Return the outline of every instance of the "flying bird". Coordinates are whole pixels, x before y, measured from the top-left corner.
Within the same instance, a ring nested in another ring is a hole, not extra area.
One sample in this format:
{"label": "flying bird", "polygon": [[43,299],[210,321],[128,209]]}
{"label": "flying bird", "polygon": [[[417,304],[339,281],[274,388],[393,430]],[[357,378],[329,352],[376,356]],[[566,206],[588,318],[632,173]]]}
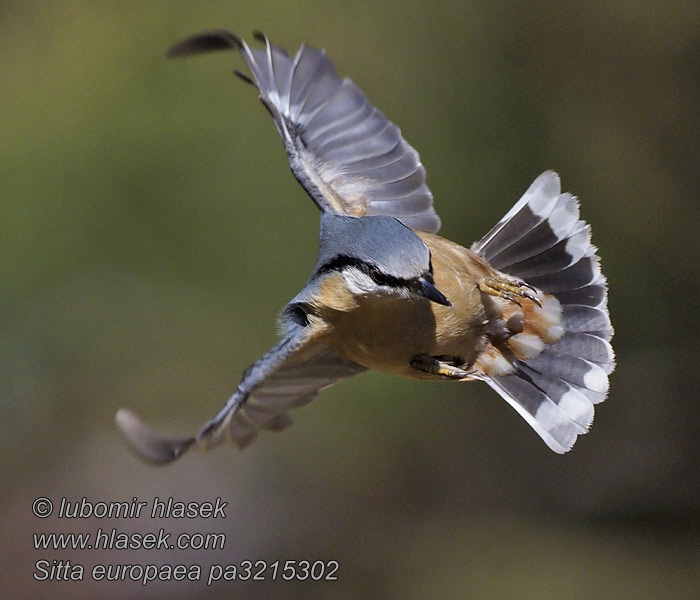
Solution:
{"label": "flying bird", "polygon": [[373,106],[352,80],[340,77],[325,52],[303,44],[293,57],[256,32],[261,49],[254,49],[234,34],[223,30],[200,33],[170,47],[167,57],[180,57],[217,50],[237,50],[251,73],[234,72],[256,88],[283,141],[292,172],[320,210],[319,255],[308,283],[280,312],[281,341],[246,370],[239,385],[220,411],[194,436],[173,439],[161,437],[126,408],[117,411],[116,422],[135,452],[153,463],[169,463],[193,445],[209,448],[228,440],[243,449],[263,430],[281,431],[291,423],[289,411],[312,400],[324,387],[371,368],[411,379],[486,383],[515,409],[555,453],[567,452],[592,423],[595,405],[607,398],[609,375],[616,367],[610,341],[613,331],[607,307],[607,281],[601,271],[589,225],[580,219],[577,198],[561,191],[559,176],[550,170],[539,175],[509,212],[481,239],[468,248],[437,235],[440,222],[418,153],[404,140],[398,127]]}

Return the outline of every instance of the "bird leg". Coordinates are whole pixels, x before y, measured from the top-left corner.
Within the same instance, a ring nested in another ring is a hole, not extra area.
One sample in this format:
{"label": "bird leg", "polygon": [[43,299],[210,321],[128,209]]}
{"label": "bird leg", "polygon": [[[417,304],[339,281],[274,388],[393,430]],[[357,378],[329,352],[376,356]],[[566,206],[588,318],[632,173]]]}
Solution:
{"label": "bird leg", "polygon": [[417,370],[426,373],[439,376],[445,379],[464,380],[469,380],[473,379],[474,372],[465,370],[455,365],[461,364],[461,360],[457,357],[439,356],[430,356],[425,354],[421,354],[413,357],[410,362],[411,366]]}
{"label": "bird leg", "polygon": [[537,292],[537,289],[523,281],[498,277],[484,277],[478,283],[478,287],[481,292],[489,295],[499,297],[521,306],[521,302],[517,298],[525,298],[530,300],[541,308],[541,303],[532,292]]}

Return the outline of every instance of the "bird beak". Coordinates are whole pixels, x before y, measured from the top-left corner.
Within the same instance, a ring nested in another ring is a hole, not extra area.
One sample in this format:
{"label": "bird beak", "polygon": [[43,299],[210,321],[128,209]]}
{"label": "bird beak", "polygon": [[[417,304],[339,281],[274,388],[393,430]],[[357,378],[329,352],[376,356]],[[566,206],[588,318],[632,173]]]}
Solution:
{"label": "bird beak", "polygon": [[452,306],[451,302],[436,288],[434,284],[429,281],[424,277],[420,277],[418,280],[418,289],[415,291],[422,296],[438,304],[446,306]]}

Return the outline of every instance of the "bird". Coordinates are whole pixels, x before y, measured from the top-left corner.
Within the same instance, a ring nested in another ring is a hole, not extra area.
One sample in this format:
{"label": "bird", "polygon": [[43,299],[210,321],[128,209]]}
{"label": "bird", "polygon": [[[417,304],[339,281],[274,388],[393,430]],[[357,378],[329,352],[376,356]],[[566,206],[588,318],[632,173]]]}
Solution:
{"label": "bird", "polygon": [[154,464],[168,464],[195,445],[207,450],[228,440],[241,449],[249,445],[261,430],[280,431],[291,425],[290,411],[313,400],[323,388],[370,369],[416,380],[466,382],[483,381],[514,408],[555,453],[565,454],[592,423],[595,405],[606,399],[615,362],[611,341],[613,330],[607,304],[607,285],[588,224],[580,218],[578,198],[562,191],[558,174],[549,170],[539,175],[505,216],[484,236],[468,248],[437,235],[441,224],[418,152],[403,139],[400,129],[375,107],[349,78],[340,77],[325,51],[303,44],[292,57],[258,31],[253,34],[260,47],[253,47],[228,30],[211,30],[186,38],[166,51],[169,59],[222,50],[238,51],[249,71],[233,70],[238,77],[255,88],[281,136],[292,172],[320,211],[318,257],[307,284],[280,312],[280,342],[246,369],[235,391],[222,408],[195,436],[164,438],[126,407],[116,412],[116,424],[137,455]]}

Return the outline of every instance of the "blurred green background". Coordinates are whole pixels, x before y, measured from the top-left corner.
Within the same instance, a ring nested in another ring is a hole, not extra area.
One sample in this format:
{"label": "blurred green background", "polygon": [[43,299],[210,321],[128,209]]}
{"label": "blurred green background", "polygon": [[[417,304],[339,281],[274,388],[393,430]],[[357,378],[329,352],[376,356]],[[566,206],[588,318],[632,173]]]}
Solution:
{"label": "blurred green background", "polygon": [[[3,2],[0,6],[0,191],[0,385],[2,457],[1,578],[8,597],[101,598],[430,598],[691,598],[700,588],[698,437],[700,251],[697,241],[700,140],[700,9],[696,1],[662,2],[284,2]],[[307,280],[316,255],[318,212],[291,176],[276,131],[252,91],[230,75],[243,62],[231,53],[167,63],[162,56],[170,43],[201,30],[222,26],[248,37],[257,28],[292,51],[304,40],[328,50],[340,73],[350,76],[419,149],[447,236],[468,245],[501,218],[539,172],[551,167],[561,174],[564,188],[579,196],[609,279],[618,368],[592,431],[566,456],[553,455],[517,414],[484,385],[421,384],[370,373],[327,390],[318,401],[294,413],[295,425],[282,435],[265,434],[244,453],[225,447],[208,454],[193,452],[166,469],[143,464],[128,451],[112,423],[116,409],[129,405],[162,431],[188,434],[210,418],[234,389],[244,368],[275,343],[275,314]],[[176,583],[92,582],[87,574],[94,563],[187,564],[238,563],[245,559],[339,560],[338,583]],[[93,520],[37,519],[30,513],[33,498],[105,501],[164,498],[229,501],[224,521]],[[224,551],[34,551],[33,531],[93,532],[98,527],[123,531],[223,531],[228,537]],[[68,559],[87,568],[83,583],[33,581],[37,559]]]}

